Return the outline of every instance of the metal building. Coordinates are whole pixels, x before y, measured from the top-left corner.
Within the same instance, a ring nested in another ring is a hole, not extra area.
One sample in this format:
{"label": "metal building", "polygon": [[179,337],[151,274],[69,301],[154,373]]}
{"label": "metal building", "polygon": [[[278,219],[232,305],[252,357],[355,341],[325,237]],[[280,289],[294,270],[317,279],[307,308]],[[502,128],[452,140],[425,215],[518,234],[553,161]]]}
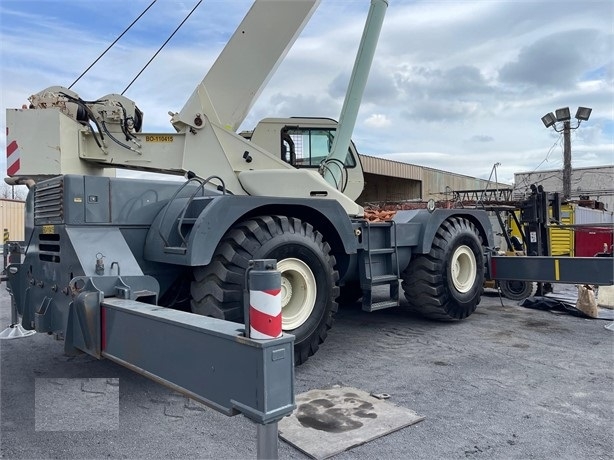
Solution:
{"label": "metal building", "polygon": [[6,236],[6,232],[8,229],[8,239],[16,241],[20,241],[24,239],[24,224],[25,202],[17,200],[5,199],[0,199],[0,228],[3,232],[3,236]]}
{"label": "metal building", "polygon": [[409,200],[427,200],[431,199],[439,200],[452,199],[452,192],[460,190],[483,190],[487,188],[511,189],[511,185],[490,182],[486,180],[421,166],[380,158],[364,155],[360,155],[364,173],[365,185],[363,192],[357,200],[359,204],[378,202],[395,202]]}
{"label": "metal building", "polygon": [[357,200],[359,204],[374,202],[399,201],[414,199],[418,199],[422,197],[422,191],[423,171],[420,166],[363,155],[359,155],[363,169],[365,183],[364,190]]}
{"label": "metal building", "polygon": [[[571,175],[571,194],[570,198],[572,201],[585,200],[592,200],[604,203],[606,210],[614,211],[614,165],[607,165],[594,167],[574,168]],[[514,196],[520,198],[530,193],[530,185],[535,184],[542,185],[544,189],[549,192],[563,192],[563,170],[542,170],[530,172],[521,172],[515,174],[515,189]]]}

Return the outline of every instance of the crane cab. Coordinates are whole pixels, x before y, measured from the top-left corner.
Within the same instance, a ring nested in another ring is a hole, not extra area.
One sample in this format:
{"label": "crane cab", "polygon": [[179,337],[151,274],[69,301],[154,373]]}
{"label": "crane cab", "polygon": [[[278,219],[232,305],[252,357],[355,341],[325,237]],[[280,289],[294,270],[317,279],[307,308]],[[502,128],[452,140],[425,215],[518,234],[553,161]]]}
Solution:
{"label": "crane cab", "polygon": [[338,189],[352,200],[356,200],[362,192],[364,187],[364,176],[357,150],[353,142],[349,146],[345,160],[342,165],[337,161],[326,161],[329,156],[337,128],[337,122],[329,118],[296,118],[268,118],[261,120],[253,131],[242,131],[240,135],[298,169],[307,168],[322,172],[327,168],[335,168],[342,171],[340,183],[336,184]]}

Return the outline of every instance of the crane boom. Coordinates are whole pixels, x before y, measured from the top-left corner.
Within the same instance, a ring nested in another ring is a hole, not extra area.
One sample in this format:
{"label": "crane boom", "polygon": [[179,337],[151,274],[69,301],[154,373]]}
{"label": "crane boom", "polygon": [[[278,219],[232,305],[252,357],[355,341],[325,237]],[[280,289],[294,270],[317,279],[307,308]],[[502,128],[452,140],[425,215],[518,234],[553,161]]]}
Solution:
{"label": "crane boom", "polygon": [[172,122],[178,131],[187,126],[199,128],[194,122],[195,114],[203,113],[208,119],[232,131],[236,131],[251,107],[317,8],[321,0],[295,0],[291,2],[276,0],[268,0],[255,2],[211,68],[192,94],[181,111],[173,117]]}
{"label": "crane boom", "polygon": [[[339,120],[339,124],[330,153],[325,162],[329,164],[334,161],[343,162],[347,154],[367,81],[389,0],[371,0],[371,4],[348,87]],[[324,171],[324,178],[333,185],[337,186],[341,178],[341,171],[338,167],[328,168]]]}

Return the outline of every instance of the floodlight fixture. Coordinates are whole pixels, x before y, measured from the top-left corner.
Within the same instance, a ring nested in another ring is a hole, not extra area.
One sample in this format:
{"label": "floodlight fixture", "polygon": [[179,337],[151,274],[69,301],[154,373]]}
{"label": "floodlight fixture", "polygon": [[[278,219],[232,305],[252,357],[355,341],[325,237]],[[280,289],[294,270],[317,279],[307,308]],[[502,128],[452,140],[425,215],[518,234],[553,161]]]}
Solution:
{"label": "floodlight fixture", "polygon": [[[564,144],[563,145],[563,197],[568,200],[571,195],[571,131],[579,128],[582,121],[587,121],[591,114],[593,108],[582,107],[578,107],[575,116],[577,122],[576,126],[572,126],[569,106],[555,110],[555,115],[551,112],[543,116],[541,119],[546,128],[552,127],[558,133],[563,133]],[[534,195],[537,191],[543,191],[543,188],[540,184],[539,189],[532,184],[531,189]],[[557,127],[557,122],[562,124]]]}
{"label": "floodlight fixture", "polygon": [[592,108],[582,107],[578,107],[575,117],[578,121],[587,121],[590,117],[592,110]]}
{"label": "floodlight fixture", "polygon": [[542,117],[541,119],[545,127],[548,128],[553,125],[555,124],[556,120],[555,115],[551,112]]}
{"label": "floodlight fixture", "polygon": [[565,108],[560,108],[555,111],[557,121],[561,122],[568,121],[572,118],[571,117],[569,107],[563,107]]}

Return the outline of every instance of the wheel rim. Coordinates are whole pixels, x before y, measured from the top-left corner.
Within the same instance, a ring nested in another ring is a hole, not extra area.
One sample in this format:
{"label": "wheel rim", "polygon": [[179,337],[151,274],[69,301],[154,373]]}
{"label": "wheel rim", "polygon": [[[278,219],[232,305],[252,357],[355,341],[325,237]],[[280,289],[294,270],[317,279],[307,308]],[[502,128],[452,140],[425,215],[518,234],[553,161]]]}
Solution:
{"label": "wheel rim", "polygon": [[472,250],[467,245],[462,245],[457,248],[452,255],[451,266],[451,274],[453,285],[459,292],[464,293],[468,292],[474,284],[477,276],[477,268],[475,256]]}
{"label": "wheel rim", "polygon": [[311,315],[314,309],[315,301],[317,293],[317,286],[315,278],[312,271],[306,263],[299,259],[293,258],[290,258],[279,261],[277,267],[281,274],[282,318],[282,330],[287,331],[295,329],[301,326]]}

